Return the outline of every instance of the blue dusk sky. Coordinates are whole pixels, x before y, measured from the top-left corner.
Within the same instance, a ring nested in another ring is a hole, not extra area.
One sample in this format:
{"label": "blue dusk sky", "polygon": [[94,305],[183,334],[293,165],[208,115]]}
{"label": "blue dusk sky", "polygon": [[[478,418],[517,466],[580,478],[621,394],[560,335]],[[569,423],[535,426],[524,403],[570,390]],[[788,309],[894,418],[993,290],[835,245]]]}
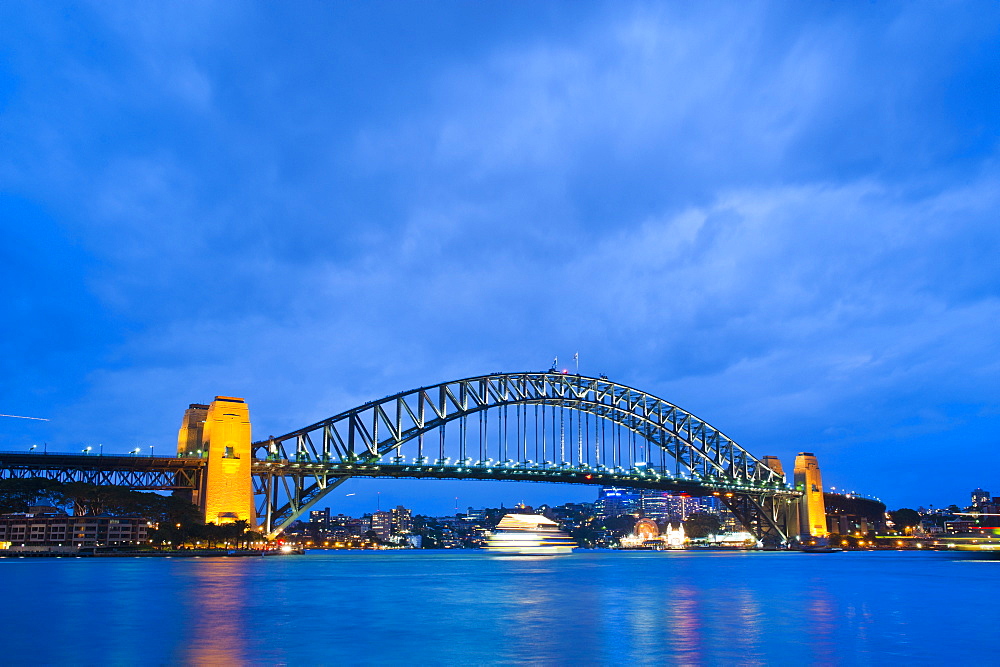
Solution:
{"label": "blue dusk sky", "polygon": [[[421,385],[501,370],[540,370],[579,351],[582,370],[648,391],[699,415],[759,456],[816,452],[826,485],[879,495],[890,507],[965,503],[976,486],[1000,492],[1000,7],[997,2],[331,2],[9,3],[0,4],[0,413],[49,418],[48,422],[0,418],[0,450],[24,450],[34,443],[73,453],[88,445],[123,454],[136,446],[171,453],[186,404],[231,394],[248,399],[256,437],[281,434],[369,400]],[[353,480],[325,504],[349,514],[402,503],[424,513],[447,513],[455,506],[593,500],[593,487],[489,483]]]}

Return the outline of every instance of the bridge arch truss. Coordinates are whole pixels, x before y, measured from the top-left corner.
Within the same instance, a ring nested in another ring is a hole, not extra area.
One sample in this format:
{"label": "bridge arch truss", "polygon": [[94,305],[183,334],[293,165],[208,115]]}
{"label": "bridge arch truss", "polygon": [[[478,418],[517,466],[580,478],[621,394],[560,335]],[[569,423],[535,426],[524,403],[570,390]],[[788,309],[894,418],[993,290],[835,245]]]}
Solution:
{"label": "bridge arch truss", "polygon": [[649,393],[606,379],[549,371],[484,375],[418,388],[373,401],[279,437],[271,437],[253,444],[255,489],[259,521],[269,534],[278,534],[340,483],[359,476],[546,481],[651,488],[718,496],[756,535],[786,540],[786,506],[798,494],[786,486],[783,478],[725,434],[691,413]]}

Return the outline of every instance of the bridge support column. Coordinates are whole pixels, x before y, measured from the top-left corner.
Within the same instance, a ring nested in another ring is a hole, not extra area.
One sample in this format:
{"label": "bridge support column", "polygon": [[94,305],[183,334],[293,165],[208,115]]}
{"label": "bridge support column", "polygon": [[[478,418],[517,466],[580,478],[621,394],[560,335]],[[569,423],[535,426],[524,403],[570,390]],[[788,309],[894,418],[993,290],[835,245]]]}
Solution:
{"label": "bridge support column", "polygon": [[[256,523],[252,481],[251,429],[248,406],[242,398],[219,396],[208,406],[192,405],[186,413],[179,440],[179,455],[196,455],[206,459],[207,464],[201,487],[195,500],[203,512],[205,521],[219,524],[245,520],[255,529]],[[197,418],[203,416],[204,420],[201,424]],[[201,440],[196,447],[194,439]]]}

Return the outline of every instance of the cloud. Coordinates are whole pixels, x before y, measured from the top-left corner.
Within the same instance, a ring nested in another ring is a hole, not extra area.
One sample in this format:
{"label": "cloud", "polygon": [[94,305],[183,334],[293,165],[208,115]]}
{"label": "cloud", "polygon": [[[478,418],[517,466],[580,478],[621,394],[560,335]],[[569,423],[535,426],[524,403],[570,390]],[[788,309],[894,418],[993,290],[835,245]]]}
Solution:
{"label": "cloud", "polygon": [[[828,448],[831,473],[879,486],[881,480],[851,470],[863,455],[877,470],[908,437],[930,452],[932,439],[947,439],[966,455],[989,438],[998,355],[989,333],[998,313],[997,148],[995,69],[996,15],[921,7],[667,7],[615,3],[534,22],[476,22],[475,45],[449,41],[435,24],[384,50],[388,27],[348,34],[371,17],[320,13],[306,26],[293,15],[216,5],[146,11],[127,5],[98,5],[72,25],[46,13],[24,23],[10,69],[19,83],[6,94],[0,174],[7,191],[36,205],[59,223],[28,238],[33,247],[53,247],[69,267],[43,289],[26,283],[25,331],[11,375],[43,357],[67,387],[56,428],[63,438],[170,440],[184,405],[222,393],[247,394],[260,432],[278,434],[383,394],[478,372],[545,367],[554,354],[581,352],[584,372],[603,372],[689,408],[752,449],[790,455],[809,442]],[[46,346],[30,344],[39,331],[62,331],[52,311],[94,323],[59,368]],[[107,405],[134,405],[116,420],[94,419]],[[80,47],[73,37],[78,23],[101,44]]]}

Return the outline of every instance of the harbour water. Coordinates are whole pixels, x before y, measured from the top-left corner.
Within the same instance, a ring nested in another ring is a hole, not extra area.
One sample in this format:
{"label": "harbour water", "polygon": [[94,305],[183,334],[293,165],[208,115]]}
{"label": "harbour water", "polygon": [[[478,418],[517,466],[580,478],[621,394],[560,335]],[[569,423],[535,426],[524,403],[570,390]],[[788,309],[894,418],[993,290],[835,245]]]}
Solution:
{"label": "harbour water", "polygon": [[854,552],[821,555],[761,552],[580,552],[560,557],[499,557],[476,551],[394,551],[390,552],[312,552],[304,556],[265,558],[92,558],[0,560],[4,664],[491,664],[880,664],[905,661],[911,664],[999,664],[1000,656],[993,633],[1000,620],[1000,561],[963,560],[936,552]]}

